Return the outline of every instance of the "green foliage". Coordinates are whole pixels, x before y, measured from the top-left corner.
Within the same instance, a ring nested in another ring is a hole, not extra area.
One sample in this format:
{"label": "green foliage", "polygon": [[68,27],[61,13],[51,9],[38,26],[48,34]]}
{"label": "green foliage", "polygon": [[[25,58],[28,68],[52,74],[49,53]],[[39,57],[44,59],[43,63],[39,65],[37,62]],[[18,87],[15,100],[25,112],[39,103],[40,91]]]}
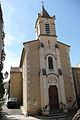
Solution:
{"label": "green foliage", "polygon": [[2,69],[2,65],[0,65],[0,119],[2,117],[1,110],[2,112],[2,108],[3,98],[2,100],[4,92],[3,81],[3,76]]}
{"label": "green foliage", "polygon": [[[2,97],[3,98],[4,91],[3,82],[3,74],[1,70],[0,71],[0,101]],[[1,66],[1,65],[0,64],[0,66]]]}
{"label": "green foliage", "polygon": [[3,79],[4,79],[3,74],[2,72],[5,58],[4,45],[4,40],[5,34],[6,33],[2,32],[2,49],[1,54],[0,67],[0,119],[2,117],[1,110],[2,110],[3,98],[4,92]]}
{"label": "green foliage", "polygon": [[[5,58],[4,45],[4,39],[2,39],[3,46],[2,44],[2,48],[1,55],[0,68],[0,101],[3,97],[4,91],[3,83],[3,78],[4,80],[3,76],[3,73],[2,72]],[[5,37],[5,34],[6,33],[2,32],[2,37],[3,38],[4,35]]]}
{"label": "green foliage", "polygon": [[2,118],[2,112],[1,114],[2,108],[2,100],[0,98],[0,118]]}

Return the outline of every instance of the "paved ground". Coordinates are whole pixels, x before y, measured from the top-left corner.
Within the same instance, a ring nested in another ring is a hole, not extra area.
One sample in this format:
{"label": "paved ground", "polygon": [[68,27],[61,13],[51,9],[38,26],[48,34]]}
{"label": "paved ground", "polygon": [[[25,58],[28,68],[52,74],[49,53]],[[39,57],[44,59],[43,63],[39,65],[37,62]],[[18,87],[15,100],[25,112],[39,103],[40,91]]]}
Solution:
{"label": "paved ground", "polygon": [[[48,117],[44,116],[37,116],[33,117],[31,116],[27,117],[23,115],[21,110],[19,109],[8,109],[6,105],[4,105],[3,108],[3,119],[0,120],[65,120],[65,119],[66,118],[57,118],[59,119],[53,118],[53,116]],[[72,120],[71,117],[67,118],[66,120]]]}
{"label": "paved ground", "polygon": [[3,119],[1,120],[43,120],[41,116],[41,118],[31,117],[32,116],[27,117],[23,115],[20,109],[8,109],[5,104],[3,107]]}

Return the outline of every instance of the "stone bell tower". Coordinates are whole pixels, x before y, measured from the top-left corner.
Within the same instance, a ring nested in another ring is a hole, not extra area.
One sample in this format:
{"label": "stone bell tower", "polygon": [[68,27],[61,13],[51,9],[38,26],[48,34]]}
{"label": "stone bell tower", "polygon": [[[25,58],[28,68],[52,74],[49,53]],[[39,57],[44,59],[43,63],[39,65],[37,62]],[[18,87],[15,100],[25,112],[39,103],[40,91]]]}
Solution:
{"label": "stone bell tower", "polygon": [[[36,37],[40,42],[39,50],[40,62],[40,81],[41,97],[41,105],[43,112],[45,109],[45,107],[47,111],[55,109],[59,109],[60,107],[60,102],[64,103],[65,105],[66,103],[65,94],[64,85],[63,74],[59,75],[59,69],[61,73],[61,64],[59,52],[59,47],[57,43],[57,38],[55,28],[55,16],[51,17],[45,9],[43,5],[42,4],[42,9],[41,13],[38,14],[38,18],[37,18],[35,26],[36,30]],[[57,98],[56,100],[53,94],[53,96],[55,100],[51,100],[51,96],[50,95],[52,94],[55,93]],[[56,101],[53,103],[51,103],[51,101]],[[49,114],[45,112],[44,112],[43,114]],[[55,102],[57,101],[57,103]],[[55,104],[56,103],[56,106]]]}
{"label": "stone bell tower", "polygon": [[39,39],[40,36],[47,36],[45,35],[49,36],[52,36],[56,37],[55,26],[55,16],[51,17],[50,16],[46,10],[45,9],[43,5],[42,4],[42,9],[41,13],[39,13],[37,18],[35,26],[36,30],[36,39]]}

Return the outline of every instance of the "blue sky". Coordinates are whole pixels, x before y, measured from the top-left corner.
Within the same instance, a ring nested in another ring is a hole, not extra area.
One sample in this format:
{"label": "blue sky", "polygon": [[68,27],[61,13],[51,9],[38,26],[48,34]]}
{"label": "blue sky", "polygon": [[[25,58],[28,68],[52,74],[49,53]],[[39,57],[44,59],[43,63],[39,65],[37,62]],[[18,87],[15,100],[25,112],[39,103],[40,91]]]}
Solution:
{"label": "blue sky", "polygon": [[[41,0],[1,0],[2,8],[3,12],[4,26],[4,30],[6,34],[5,41],[5,46],[6,58],[4,67],[5,71],[9,71],[11,65],[12,66],[19,66],[20,59],[23,46],[23,42],[29,41],[31,40],[35,40],[36,38],[35,30],[34,26],[37,18],[37,14],[41,11]],[[76,64],[80,63],[80,0],[44,0],[45,4],[44,3],[45,8],[51,16],[55,15],[56,17],[56,22],[55,20],[56,28],[56,33],[58,37],[57,40],[61,42],[65,43],[71,46],[70,51],[71,66],[76,66]]]}

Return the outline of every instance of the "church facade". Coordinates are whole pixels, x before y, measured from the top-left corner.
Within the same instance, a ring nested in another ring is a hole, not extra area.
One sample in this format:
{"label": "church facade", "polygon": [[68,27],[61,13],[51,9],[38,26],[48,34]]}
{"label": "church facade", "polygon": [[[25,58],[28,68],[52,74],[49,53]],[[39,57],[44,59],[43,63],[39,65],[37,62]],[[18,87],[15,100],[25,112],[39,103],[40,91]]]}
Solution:
{"label": "church facade", "polygon": [[[58,41],[57,40],[56,32],[55,27],[55,16],[51,17],[45,9],[43,5],[42,7],[42,11],[38,15],[35,26],[36,32],[36,40],[34,40],[27,42],[23,43],[24,46],[21,57],[19,69],[18,67],[16,71],[16,68],[11,67],[10,75],[11,75],[10,81],[10,86],[13,86],[12,84],[14,84],[14,87],[10,87],[10,90],[12,90],[12,92],[10,92],[10,96],[19,98],[19,102],[22,102],[22,104],[26,114],[35,114],[41,111],[42,111],[43,114],[49,114],[49,111],[52,111],[56,109],[60,109],[67,110],[71,108],[74,103],[74,102],[76,99],[76,97],[74,85],[72,71],[69,54],[70,48],[70,46],[66,44],[62,43]],[[19,82],[20,80],[19,84],[16,84],[18,79]],[[20,88],[21,86],[21,89],[17,89]],[[15,89],[15,83],[16,87]],[[17,73],[17,77],[16,75]]]}

